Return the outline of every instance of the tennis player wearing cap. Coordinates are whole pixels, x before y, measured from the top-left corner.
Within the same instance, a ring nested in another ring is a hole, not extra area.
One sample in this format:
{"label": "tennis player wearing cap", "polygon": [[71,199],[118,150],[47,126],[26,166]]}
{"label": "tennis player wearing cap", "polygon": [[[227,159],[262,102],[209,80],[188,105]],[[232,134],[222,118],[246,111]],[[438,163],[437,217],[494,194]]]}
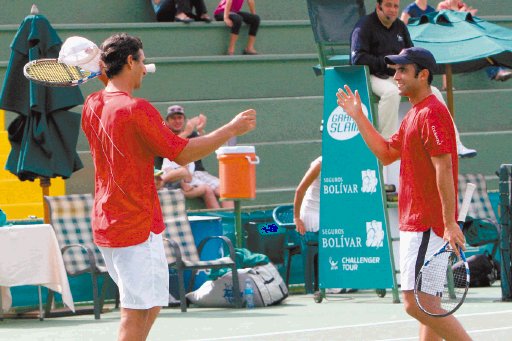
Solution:
{"label": "tennis player wearing cap", "polygon": [[420,322],[420,340],[471,340],[468,335],[456,318],[452,315],[442,318],[429,316],[421,311],[416,304],[413,291],[416,277],[426,259],[442,246],[446,239],[456,251],[455,244],[464,246],[465,239],[456,221],[456,203],[458,163],[454,126],[447,108],[432,93],[430,85],[433,78],[432,72],[436,67],[436,62],[431,52],[419,47],[411,47],[401,51],[399,55],[390,55],[385,57],[385,62],[395,69],[395,78],[401,96],[407,96],[412,105],[402,122],[398,131],[387,140],[380,135],[363,113],[359,94],[357,90],[353,93],[349,86],[345,84],[345,91],[339,88],[337,103],[356,123],[363,138],[370,149],[385,166],[401,158],[399,205],[400,253],[401,288],[406,312]]}
{"label": "tennis player wearing cap", "polygon": [[124,34],[115,34],[104,41],[100,48],[108,82],[105,89],[92,94],[85,101],[82,116],[82,127],[88,140],[95,169],[95,191],[92,224],[94,239],[103,254],[109,274],[120,288],[121,319],[118,340],[146,340],[151,327],[162,306],[167,306],[169,298],[168,281],[168,269],[161,234],[165,227],[154,182],[153,158],[159,154],[183,165],[205,156],[212,152],[232,137],[244,134],[254,129],[256,124],[256,112],[251,109],[236,115],[229,123],[206,135],[189,140],[178,137],[168,129],[157,110],[147,100],[131,96],[134,89],[139,88],[146,73],[142,42],[138,38]]}

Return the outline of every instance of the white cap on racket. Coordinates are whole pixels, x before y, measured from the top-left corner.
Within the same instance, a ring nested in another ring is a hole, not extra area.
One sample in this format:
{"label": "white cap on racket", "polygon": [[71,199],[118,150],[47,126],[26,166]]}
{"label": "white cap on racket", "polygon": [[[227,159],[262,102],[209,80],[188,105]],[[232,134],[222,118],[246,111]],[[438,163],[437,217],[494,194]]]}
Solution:
{"label": "white cap on racket", "polygon": [[78,36],[73,36],[66,39],[59,53],[59,62],[70,65],[79,66],[83,69],[92,72],[100,72],[100,51],[97,45],[88,39]]}

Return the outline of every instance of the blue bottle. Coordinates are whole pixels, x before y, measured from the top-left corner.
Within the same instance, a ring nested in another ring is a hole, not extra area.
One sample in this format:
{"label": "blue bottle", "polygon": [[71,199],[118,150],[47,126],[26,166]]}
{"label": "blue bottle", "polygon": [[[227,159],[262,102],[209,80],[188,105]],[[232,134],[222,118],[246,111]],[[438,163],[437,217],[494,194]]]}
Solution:
{"label": "blue bottle", "polygon": [[244,294],[246,302],[246,308],[249,309],[253,309],[255,305],[254,304],[254,290],[252,284],[252,280],[249,278],[248,277],[245,281],[245,285]]}

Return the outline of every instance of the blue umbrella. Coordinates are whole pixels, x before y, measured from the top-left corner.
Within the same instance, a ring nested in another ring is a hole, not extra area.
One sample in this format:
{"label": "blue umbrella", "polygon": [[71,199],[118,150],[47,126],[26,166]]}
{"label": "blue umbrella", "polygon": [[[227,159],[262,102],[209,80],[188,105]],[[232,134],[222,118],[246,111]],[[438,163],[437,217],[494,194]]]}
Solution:
{"label": "blue umbrella", "polygon": [[410,19],[408,27],[414,45],[422,47],[432,52],[438,64],[438,69],[433,71],[439,74],[445,73],[447,77],[447,87],[448,107],[453,114],[452,73],[461,73],[475,71],[491,65],[499,65],[512,67],[512,30],[498,25],[493,24],[472,15],[468,12],[460,12],[448,10],[443,10],[439,12],[433,12],[417,18]]}

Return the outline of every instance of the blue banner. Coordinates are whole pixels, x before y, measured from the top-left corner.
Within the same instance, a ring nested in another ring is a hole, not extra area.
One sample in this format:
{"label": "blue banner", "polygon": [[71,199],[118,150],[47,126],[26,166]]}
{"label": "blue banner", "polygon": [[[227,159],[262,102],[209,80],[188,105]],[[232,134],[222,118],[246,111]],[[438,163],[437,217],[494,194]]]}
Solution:
{"label": "blue banner", "polygon": [[361,98],[365,115],[373,122],[374,120],[370,104],[370,93],[367,83],[368,76],[363,66],[325,68],[324,83],[324,110],[323,114],[324,126],[322,137],[322,154],[323,158],[321,176],[319,248],[320,288],[353,288],[364,289],[393,287],[393,271],[389,246],[386,208],[381,172],[378,160],[368,148],[361,136],[355,122],[337,105],[336,91],[347,83],[353,91],[358,90]]}

